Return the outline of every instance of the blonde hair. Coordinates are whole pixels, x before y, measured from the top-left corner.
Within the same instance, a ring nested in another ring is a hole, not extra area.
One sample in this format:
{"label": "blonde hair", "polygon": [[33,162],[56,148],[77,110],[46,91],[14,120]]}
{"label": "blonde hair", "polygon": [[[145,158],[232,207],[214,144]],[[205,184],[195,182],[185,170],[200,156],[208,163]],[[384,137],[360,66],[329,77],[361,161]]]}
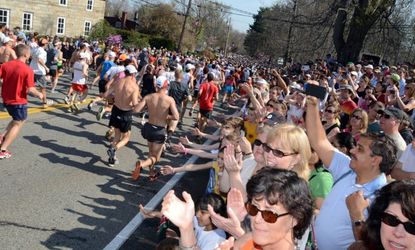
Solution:
{"label": "blonde hair", "polygon": [[298,153],[300,157],[300,159],[297,163],[292,170],[296,172],[300,177],[308,181],[309,176],[310,172],[309,165],[309,160],[311,156],[311,149],[309,141],[307,136],[304,130],[297,126],[291,124],[285,123],[286,124],[281,124],[271,129],[268,135],[267,141],[272,140],[279,140],[290,147],[292,151]]}
{"label": "blonde hair", "polygon": [[366,133],[368,126],[368,115],[366,111],[360,108],[356,108],[352,113],[352,116],[356,114],[354,113],[360,112],[361,116],[361,120],[360,118],[361,123],[360,130],[359,128],[360,133]]}

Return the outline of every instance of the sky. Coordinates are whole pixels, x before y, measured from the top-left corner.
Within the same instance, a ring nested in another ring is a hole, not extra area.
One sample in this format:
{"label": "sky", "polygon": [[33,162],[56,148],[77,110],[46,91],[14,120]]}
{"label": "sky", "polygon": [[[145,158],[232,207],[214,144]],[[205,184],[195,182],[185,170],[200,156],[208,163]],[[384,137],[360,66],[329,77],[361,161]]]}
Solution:
{"label": "sky", "polygon": [[[238,9],[256,14],[260,7],[268,7],[272,5],[279,0],[214,0],[224,4]],[[245,32],[249,29],[249,25],[253,23],[253,19],[254,18],[232,14],[229,16],[231,17],[232,27],[236,30],[241,32]],[[140,4],[142,2],[139,0],[129,0],[131,4],[133,2]],[[163,2],[171,2],[168,0],[160,0]],[[158,2],[153,0],[147,0],[150,2]],[[231,12],[239,13],[235,11]]]}
{"label": "sky", "polygon": [[[273,5],[273,4],[277,2],[277,0],[216,0],[219,2],[232,7],[242,10],[254,13],[257,13],[260,7],[268,7]],[[230,15],[233,28],[241,32],[245,32],[249,29],[249,25],[253,23],[253,19],[254,18],[235,15]],[[233,11],[231,12],[235,12],[237,11]]]}

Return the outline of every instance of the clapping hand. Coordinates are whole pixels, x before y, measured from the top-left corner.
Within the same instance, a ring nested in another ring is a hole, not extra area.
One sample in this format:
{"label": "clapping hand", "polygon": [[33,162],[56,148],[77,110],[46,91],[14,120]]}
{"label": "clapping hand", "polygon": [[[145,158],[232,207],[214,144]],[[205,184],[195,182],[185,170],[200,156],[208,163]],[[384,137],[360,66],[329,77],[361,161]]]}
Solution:
{"label": "clapping hand", "polygon": [[240,172],[240,171],[242,168],[241,163],[241,159],[239,159],[237,160],[235,156],[235,149],[234,145],[230,144],[231,145],[227,145],[224,151],[224,166],[228,173],[235,172]]}
{"label": "clapping hand", "polygon": [[182,194],[185,201],[181,200],[175,195],[174,190],[170,190],[164,198],[162,204],[162,208],[161,213],[165,216],[175,225],[181,229],[188,229],[193,227],[193,219],[195,215],[195,206],[190,194],[184,191]]}

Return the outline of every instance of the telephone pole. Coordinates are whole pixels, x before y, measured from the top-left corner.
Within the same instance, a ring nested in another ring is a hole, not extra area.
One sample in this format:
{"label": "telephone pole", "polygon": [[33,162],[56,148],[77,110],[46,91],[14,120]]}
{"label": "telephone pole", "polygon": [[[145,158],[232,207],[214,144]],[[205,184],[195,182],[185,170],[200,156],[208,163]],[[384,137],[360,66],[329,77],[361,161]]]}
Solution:
{"label": "telephone pole", "polygon": [[231,25],[231,18],[229,17],[228,21],[228,25],[227,36],[225,45],[224,54],[225,58],[227,56],[227,52],[228,48],[229,40]]}
{"label": "telephone pole", "polygon": [[181,52],[181,48],[184,35],[185,31],[185,28],[188,16],[190,15],[191,5],[191,1],[193,0],[189,0],[185,16],[184,21],[183,23],[181,32],[179,41],[177,50],[179,51],[177,52]]}

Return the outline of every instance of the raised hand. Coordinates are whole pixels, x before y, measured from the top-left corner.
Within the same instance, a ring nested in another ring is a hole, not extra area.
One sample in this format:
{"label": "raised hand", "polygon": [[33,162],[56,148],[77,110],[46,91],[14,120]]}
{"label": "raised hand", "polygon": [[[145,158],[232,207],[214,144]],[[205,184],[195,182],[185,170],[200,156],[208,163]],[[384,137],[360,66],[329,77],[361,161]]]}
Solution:
{"label": "raised hand", "polygon": [[243,220],[247,214],[247,212],[244,203],[243,197],[241,192],[237,189],[233,188],[228,192],[227,197],[227,205],[228,211],[230,208],[237,217],[239,221],[243,221]]}
{"label": "raised hand", "polygon": [[242,168],[241,162],[236,159],[235,156],[235,150],[234,145],[227,145],[224,151],[224,163],[225,169],[229,172],[227,173],[234,172],[240,172],[240,171]]}
{"label": "raised hand", "polygon": [[188,145],[191,144],[191,143],[187,137],[188,136],[184,136],[183,138],[183,136],[179,138],[180,143],[184,145]]}
{"label": "raised hand", "polygon": [[235,240],[234,237],[230,237],[230,238],[220,243],[218,247],[215,248],[215,250],[229,250],[233,249],[234,244]]}
{"label": "raised hand", "polygon": [[228,218],[226,218],[216,213],[210,205],[208,205],[208,211],[210,215],[213,224],[218,228],[222,229],[227,232],[234,236],[239,237],[245,233],[241,227],[241,224],[237,217],[231,208],[227,207]]}
{"label": "raised hand", "polygon": [[162,208],[161,213],[165,216],[175,225],[181,229],[188,229],[193,227],[193,219],[195,215],[195,210],[194,203],[189,193],[184,191],[182,194],[185,201],[184,202],[175,195],[174,190],[170,190],[164,198],[162,204]]}

